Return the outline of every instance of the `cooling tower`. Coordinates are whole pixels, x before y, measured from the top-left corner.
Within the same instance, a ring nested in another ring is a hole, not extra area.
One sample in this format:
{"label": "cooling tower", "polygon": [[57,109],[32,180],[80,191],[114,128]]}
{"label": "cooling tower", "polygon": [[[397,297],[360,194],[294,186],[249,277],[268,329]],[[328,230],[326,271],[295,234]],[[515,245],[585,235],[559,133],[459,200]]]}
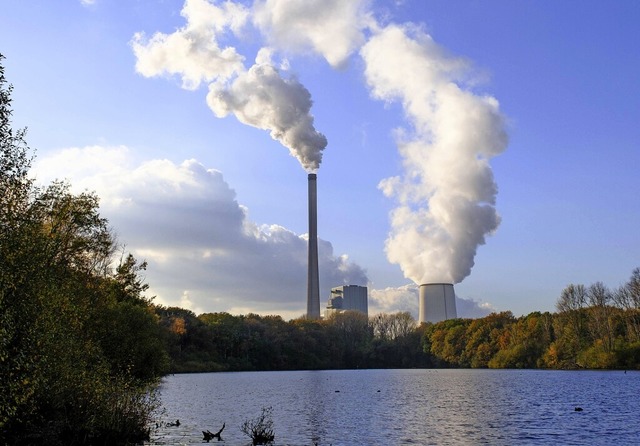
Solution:
{"label": "cooling tower", "polygon": [[457,313],[456,309],[455,296],[453,285],[449,283],[431,283],[420,285],[419,292],[419,323],[426,322],[437,322],[449,319],[453,319],[457,318]]}
{"label": "cooling tower", "polygon": [[317,197],[316,174],[308,174],[308,195],[309,217],[308,263],[308,279],[307,302],[307,319],[320,319],[320,313],[319,284],[318,261],[317,224]]}

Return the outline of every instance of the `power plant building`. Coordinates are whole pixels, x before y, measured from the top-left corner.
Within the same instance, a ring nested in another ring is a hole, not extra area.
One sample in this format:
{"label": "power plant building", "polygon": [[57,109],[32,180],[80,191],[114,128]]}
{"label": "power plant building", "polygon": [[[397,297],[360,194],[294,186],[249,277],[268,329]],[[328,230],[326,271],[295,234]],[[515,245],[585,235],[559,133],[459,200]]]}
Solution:
{"label": "power plant building", "polygon": [[368,292],[367,287],[356,285],[346,285],[332,288],[325,312],[325,317],[328,317],[332,314],[347,311],[358,311],[368,316]]}
{"label": "power plant building", "polygon": [[419,292],[419,318],[418,323],[429,322],[436,323],[444,320],[457,318],[457,314],[454,289],[453,284],[447,283],[431,283],[420,285]]}

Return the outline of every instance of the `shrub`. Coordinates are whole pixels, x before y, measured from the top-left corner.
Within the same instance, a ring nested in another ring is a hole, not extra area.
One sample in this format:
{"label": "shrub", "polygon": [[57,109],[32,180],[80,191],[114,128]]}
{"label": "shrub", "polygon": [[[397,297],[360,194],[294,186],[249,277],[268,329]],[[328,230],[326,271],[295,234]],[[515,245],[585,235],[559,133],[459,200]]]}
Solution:
{"label": "shrub", "polygon": [[274,438],[273,422],[272,417],[272,407],[263,407],[261,413],[257,418],[244,421],[241,427],[241,431],[252,439],[252,445],[265,445],[273,442]]}

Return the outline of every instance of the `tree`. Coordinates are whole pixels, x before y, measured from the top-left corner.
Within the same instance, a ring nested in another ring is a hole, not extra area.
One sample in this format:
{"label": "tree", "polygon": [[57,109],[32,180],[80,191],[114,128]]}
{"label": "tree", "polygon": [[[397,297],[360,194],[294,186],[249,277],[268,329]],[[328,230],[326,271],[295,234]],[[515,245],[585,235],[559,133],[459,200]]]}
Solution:
{"label": "tree", "polygon": [[558,332],[560,336],[564,338],[563,341],[575,352],[579,351],[586,338],[585,323],[586,316],[584,310],[586,303],[586,290],[584,285],[580,285],[569,284],[562,292],[556,304],[557,309],[563,320],[564,329]]}
{"label": "tree", "polygon": [[11,99],[12,85],[7,85],[2,62],[4,56],[0,53],[0,432],[10,420],[20,416],[21,410],[29,404],[35,392],[36,383],[28,378],[36,369],[35,359],[19,348],[35,341],[36,332],[33,326],[25,327],[29,322],[27,316],[38,310],[32,301],[21,299],[22,290],[29,285],[29,277],[32,270],[28,257],[20,254],[29,250],[33,228],[26,216],[33,184],[27,175],[31,163],[25,138],[26,130],[14,131],[11,126]]}
{"label": "tree", "polygon": [[382,341],[392,340],[391,327],[392,322],[390,315],[384,313],[380,313],[370,318],[370,324],[372,328],[374,337]]}
{"label": "tree", "polygon": [[429,339],[425,344],[425,348],[429,348],[429,353],[440,362],[435,365],[440,365],[452,367],[467,367],[469,366],[464,355],[464,350],[467,343],[467,328],[471,323],[471,319],[449,319],[431,325],[427,332]]}
{"label": "tree", "polygon": [[147,420],[155,406],[148,391],[162,372],[164,348],[156,339],[158,326],[147,301],[140,297],[143,287],[134,258],[117,274],[111,268],[116,241],[98,210],[98,197],[91,193],[72,194],[67,183],[55,182],[45,187],[36,187],[28,175],[31,163],[24,131],[13,132],[10,123],[10,87],[6,87],[3,68],[0,63],[0,444],[74,444],[98,441],[105,444],[120,441],[139,441],[145,437]]}
{"label": "tree", "polygon": [[337,368],[356,368],[365,366],[366,354],[369,348],[373,334],[368,322],[368,318],[365,314],[358,311],[346,311],[332,314],[327,320],[330,336],[332,336],[340,354],[341,358],[337,358]]}
{"label": "tree", "polygon": [[43,189],[37,191],[30,208],[31,216],[41,228],[42,234],[45,267],[60,273],[71,271],[86,275],[107,275],[115,248],[115,240],[109,229],[107,220],[99,215],[99,198],[94,193],[84,192],[78,195],[71,194],[69,183],[55,182]]}
{"label": "tree", "polygon": [[612,294],[602,282],[596,282],[588,287],[586,291],[587,299],[589,306],[589,329],[593,340],[601,342],[605,352],[611,352],[614,346],[614,334],[612,317],[613,309],[611,305],[613,298]]}
{"label": "tree", "polygon": [[634,269],[628,282],[622,286],[614,293],[613,300],[618,307],[624,310],[624,318],[627,329],[627,336],[630,342],[640,342],[640,268]]}
{"label": "tree", "polygon": [[507,338],[508,342],[500,348],[492,359],[488,362],[488,366],[492,368],[535,368],[540,365],[541,357],[549,346],[550,340],[545,329],[545,319],[540,313],[535,312],[512,321],[505,329],[508,334]]}
{"label": "tree", "polygon": [[416,322],[412,315],[408,312],[396,312],[398,313],[388,314],[380,313],[370,318],[370,325],[373,331],[373,335],[377,338],[383,340],[392,340],[409,335],[416,329]]}
{"label": "tree", "polygon": [[114,283],[115,287],[114,291],[118,302],[129,302],[135,305],[139,305],[144,306],[151,303],[152,298],[147,298],[144,293],[148,290],[149,286],[140,275],[145,271],[148,265],[146,261],[139,263],[131,253],[127,255],[122,254],[119,264],[116,269],[115,279]]}
{"label": "tree", "polygon": [[586,291],[584,285],[579,284],[579,285],[570,284],[563,290],[556,304],[557,310],[560,312],[569,312],[582,310],[586,303]]}
{"label": "tree", "polygon": [[464,363],[468,364],[472,367],[487,367],[489,362],[500,349],[498,342],[503,333],[515,320],[513,314],[509,311],[505,312],[493,313],[483,318],[472,320],[469,325],[466,332],[467,342],[464,351]]}

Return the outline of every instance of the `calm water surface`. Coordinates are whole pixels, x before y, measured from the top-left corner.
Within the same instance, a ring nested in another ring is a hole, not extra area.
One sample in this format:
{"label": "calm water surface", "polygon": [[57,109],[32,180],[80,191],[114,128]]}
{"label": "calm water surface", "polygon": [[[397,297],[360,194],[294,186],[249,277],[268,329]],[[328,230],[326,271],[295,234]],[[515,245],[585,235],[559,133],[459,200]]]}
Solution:
{"label": "calm water surface", "polygon": [[239,431],[243,421],[257,417],[263,407],[272,406],[276,445],[513,445],[640,445],[640,372],[604,371],[427,370],[349,370],[343,371],[257,372],[172,375],[163,380],[161,396],[166,411],[162,421],[180,420],[180,427],[160,427],[152,437],[151,445],[203,444],[202,430],[216,431],[226,422],[226,427],[222,434],[223,442],[214,441],[210,444],[249,445],[251,440]]}

